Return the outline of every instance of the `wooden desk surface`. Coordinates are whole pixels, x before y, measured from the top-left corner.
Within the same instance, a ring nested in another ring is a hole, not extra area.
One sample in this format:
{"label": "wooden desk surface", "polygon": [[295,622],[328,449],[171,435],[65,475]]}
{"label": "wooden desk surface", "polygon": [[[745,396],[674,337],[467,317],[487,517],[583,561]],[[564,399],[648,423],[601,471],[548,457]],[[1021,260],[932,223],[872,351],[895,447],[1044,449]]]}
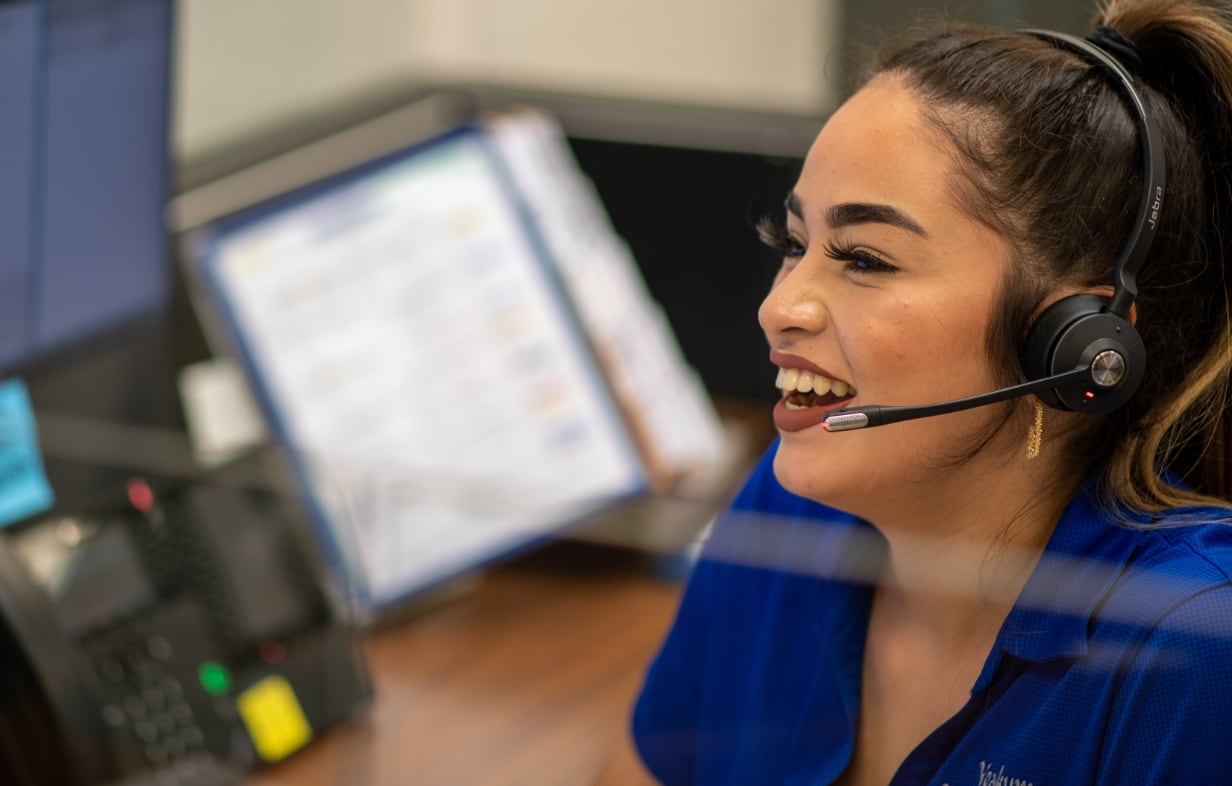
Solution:
{"label": "wooden desk surface", "polygon": [[366,644],[376,692],[375,705],[357,722],[333,731],[287,761],[248,780],[248,786],[395,786],[464,786],[575,786],[590,783],[625,724],[644,669],[671,621],[681,588],[680,582],[653,577],[645,560],[634,554],[564,542],[485,574],[474,588],[442,606],[371,635]]}

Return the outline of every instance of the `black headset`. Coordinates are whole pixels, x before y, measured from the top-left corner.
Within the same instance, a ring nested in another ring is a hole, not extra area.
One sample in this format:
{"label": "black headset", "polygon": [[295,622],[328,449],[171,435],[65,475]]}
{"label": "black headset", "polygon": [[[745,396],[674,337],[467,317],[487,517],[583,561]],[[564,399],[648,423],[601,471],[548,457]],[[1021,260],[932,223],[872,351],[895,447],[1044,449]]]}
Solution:
{"label": "black headset", "polygon": [[1084,39],[1052,31],[1030,30],[1025,32],[1075,52],[1106,69],[1122,88],[1136,116],[1143,164],[1143,188],[1134,227],[1113,269],[1114,292],[1110,299],[1084,293],[1063,298],[1045,310],[1031,327],[1023,346],[1023,366],[1029,380],[1058,375],[1080,366],[1091,369],[1089,379],[1039,392],[1040,399],[1053,408],[1090,414],[1105,414],[1125,404],[1141,384],[1146,362],[1145,346],[1128,316],[1137,292],[1136,275],[1148,253],[1155,235],[1164,198],[1166,173],[1161,131],[1147,110],[1128,70],[1101,48]]}

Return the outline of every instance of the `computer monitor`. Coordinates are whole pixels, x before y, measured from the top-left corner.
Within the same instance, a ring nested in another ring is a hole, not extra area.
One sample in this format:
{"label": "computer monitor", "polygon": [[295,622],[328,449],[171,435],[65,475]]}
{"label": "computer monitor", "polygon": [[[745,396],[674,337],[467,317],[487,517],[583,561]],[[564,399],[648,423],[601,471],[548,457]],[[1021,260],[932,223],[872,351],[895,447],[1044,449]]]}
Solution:
{"label": "computer monitor", "polygon": [[170,281],[164,207],[169,191],[168,121],[171,24],[171,0],[0,0],[0,157],[0,375],[103,331],[151,314],[166,304]]}
{"label": "computer monitor", "polygon": [[587,336],[508,171],[482,128],[466,126],[212,222],[185,237],[185,252],[220,350],[241,360],[277,442],[288,449],[324,538],[370,614],[378,615],[420,591],[522,548],[614,502],[644,490],[642,462],[587,341]]}
{"label": "computer monitor", "polygon": [[[169,0],[0,0],[0,255],[0,379],[17,376],[25,382],[40,420],[65,416],[97,422],[166,426],[179,426],[169,312],[174,269],[164,217],[171,186],[169,122],[173,3]],[[123,449],[125,444],[89,445],[74,431],[71,446],[46,445],[47,470],[58,501],[68,503],[122,482],[124,472],[99,454],[85,461],[60,447]],[[42,435],[55,437],[48,421]]]}
{"label": "computer monitor", "polygon": [[[36,407],[109,419],[167,417],[167,405],[152,406],[151,325],[160,323],[170,290],[167,235],[162,215],[170,187],[168,135],[172,0],[0,0],[0,381],[19,376],[28,386]],[[63,643],[47,603],[12,557],[9,536],[14,530],[8,521],[0,545],[0,668],[6,702],[0,717],[0,782],[17,785],[96,783],[110,770],[104,741],[56,731],[97,726],[97,710],[63,646],[33,649],[30,644]],[[106,483],[98,467],[52,459],[47,465],[59,500],[69,503]]]}

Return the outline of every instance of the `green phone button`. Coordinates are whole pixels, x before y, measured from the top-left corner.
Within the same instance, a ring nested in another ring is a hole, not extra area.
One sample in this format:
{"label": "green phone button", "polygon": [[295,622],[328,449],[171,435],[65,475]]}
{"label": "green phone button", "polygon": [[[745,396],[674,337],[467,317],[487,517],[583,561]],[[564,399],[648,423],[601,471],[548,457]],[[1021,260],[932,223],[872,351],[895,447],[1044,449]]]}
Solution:
{"label": "green phone button", "polygon": [[231,684],[231,676],[227,668],[217,662],[209,661],[200,665],[198,669],[199,680],[204,690],[208,693],[216,696],[225,694],[229,691]]}

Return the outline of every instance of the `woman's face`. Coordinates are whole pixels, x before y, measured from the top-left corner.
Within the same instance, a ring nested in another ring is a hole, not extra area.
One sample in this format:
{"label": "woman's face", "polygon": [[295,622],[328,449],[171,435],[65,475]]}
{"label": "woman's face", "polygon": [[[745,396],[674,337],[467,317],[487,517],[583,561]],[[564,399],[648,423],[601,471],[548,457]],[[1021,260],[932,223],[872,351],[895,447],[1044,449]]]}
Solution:
{"label": "woman's face", "polygon": [[832,116],[815,140],[788,203],[783,265],[758,314],[780,373],[779,387],[814,388],[808,393],[785,394],[773,413],[782,439],[774,467],[781,483],[793,492],[873,519],[878,505],[901,505],[924,493],[933,497],[970,479],[970,462],[955,462],[990,426],[1000,410],[990,407],[851,432],[827,432],[819,423],[829,410],[866,404],[901,405],[930,403],[977,394],[999,387],[985,350],[991,316],[1010,258],[1009,248],[998,234],[963,211],[955,199],[955,155],[942,135],[922,115],[918,97],[894,77],[882,75],[857,93]]}

